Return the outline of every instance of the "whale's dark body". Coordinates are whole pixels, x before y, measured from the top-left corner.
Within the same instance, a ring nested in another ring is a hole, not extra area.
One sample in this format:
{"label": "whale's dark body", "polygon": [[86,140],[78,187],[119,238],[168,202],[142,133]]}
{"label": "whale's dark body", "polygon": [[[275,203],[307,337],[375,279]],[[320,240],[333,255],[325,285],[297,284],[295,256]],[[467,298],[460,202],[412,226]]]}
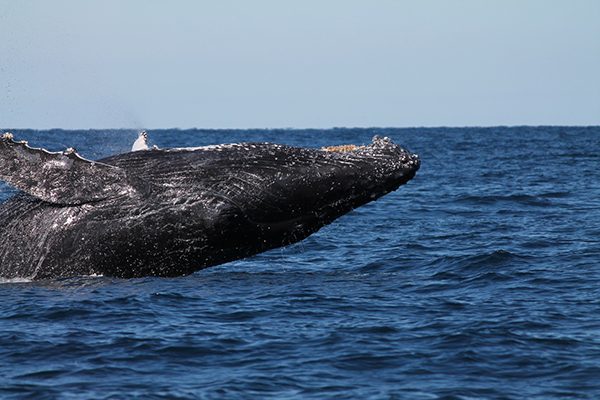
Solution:
{"label": "whale's dark body", "polygon": [[299,148],[267,143],[246,143],[187,149],[147,150],[113,156],[95,162],[83,159],[73,152],[51,153],[5,137],[0,140],[0,179],[23,191],[0,206],[0,278],[24,277],[38,279],[94,274],[119,277],[162,276],[185,275],[206,267],[249,256],[270,249],[299,241],[349,211],[396,189],[413,177],[420,163],[417,157],[385,138],[375,138],[370,145],[345,151]]}

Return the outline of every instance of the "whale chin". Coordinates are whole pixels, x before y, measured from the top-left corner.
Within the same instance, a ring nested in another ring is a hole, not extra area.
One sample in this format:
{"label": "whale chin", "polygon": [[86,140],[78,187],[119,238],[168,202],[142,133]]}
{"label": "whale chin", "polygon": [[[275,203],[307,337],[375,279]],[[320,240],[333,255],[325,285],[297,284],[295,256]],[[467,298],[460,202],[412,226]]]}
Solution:
{"label": "whale chin", "polygon": [[374,137],[372,143],[363,146],[349,145],[332,146],[319,149],[294,147],[269,143],[242,143],[190,148],[140,150],[95,161],[86,160],[73,152],[51,153],[5,137],[0,142],[0,178],[27,193],[10,200],[0,207],[0,276],[7,278],[26,277],[34,279],[81,275],[98,275],[124,277],[185,275],[203,268],[242,258],[301,240],[353,209],[387,194],[413,178],[420,165],[420,159],[387,138]]}

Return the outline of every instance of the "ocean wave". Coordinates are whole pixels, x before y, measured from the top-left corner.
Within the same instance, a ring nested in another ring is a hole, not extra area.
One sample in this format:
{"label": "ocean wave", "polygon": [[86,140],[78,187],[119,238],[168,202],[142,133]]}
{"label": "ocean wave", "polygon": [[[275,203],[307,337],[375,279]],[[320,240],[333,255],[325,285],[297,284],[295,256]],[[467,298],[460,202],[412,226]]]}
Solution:
{"label": "ocean wave", "polygon": [[545,198],[527,194],[513,194],[509,195],[466,195],[460,196],[454,199],[455,202],[460,203],[483,205],[490,205],[500,203],[510,203],[525,206],[545,207],[550,205],[553,203]]}
{"label": "ocean wave", "polygon": [[460,256],[444,256],[437,258],[428,264],[429,267],[435,267],[441,270],[444,270],[439,273],[446,273],[449,271],[473,270],[490,269],[501,266],[506,266],[528,262],[532,256],[522,255],[501,249],[491,252],[485,252],[477,254],[473,254]]}

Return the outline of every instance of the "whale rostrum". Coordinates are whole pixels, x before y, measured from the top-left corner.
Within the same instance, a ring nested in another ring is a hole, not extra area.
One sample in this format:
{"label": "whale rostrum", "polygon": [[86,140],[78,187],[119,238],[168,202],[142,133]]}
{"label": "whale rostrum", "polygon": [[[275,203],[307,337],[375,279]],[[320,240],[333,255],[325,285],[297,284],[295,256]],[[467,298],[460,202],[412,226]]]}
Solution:
{"label": "whale rostrum", "polygon": [[126,278],[146,276],[181,276],[211,266],[242,258],[299,241],[355,208],[383,196],[413,178],[420,165],[419,158],[386,138],[375,136],[370,144],[364,146],[346,145],[321,148],[303,148],[271,143],[237,143],[192,148],[152,149],[142,146],[139,150],[94,161],[83,158],[72,148],[59,153],[32,147],[7,133],[0,137],[0,179],[22,191],[0,205],[0,277],[42,279],[83,275],[100,275]]}

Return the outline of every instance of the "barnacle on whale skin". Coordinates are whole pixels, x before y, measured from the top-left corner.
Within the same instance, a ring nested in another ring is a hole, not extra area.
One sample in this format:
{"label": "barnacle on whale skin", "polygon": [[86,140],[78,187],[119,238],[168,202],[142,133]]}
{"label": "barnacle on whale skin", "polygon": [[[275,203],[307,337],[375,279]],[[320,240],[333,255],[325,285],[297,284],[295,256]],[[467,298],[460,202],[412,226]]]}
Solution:
{"label": "barnacle on whale skin", "polygon": [[340,145],[323,147],[322,150],[329,152],[350,152],[366,148],[366,146],[359,146],[352,144],[349,144],[345,145]]}

